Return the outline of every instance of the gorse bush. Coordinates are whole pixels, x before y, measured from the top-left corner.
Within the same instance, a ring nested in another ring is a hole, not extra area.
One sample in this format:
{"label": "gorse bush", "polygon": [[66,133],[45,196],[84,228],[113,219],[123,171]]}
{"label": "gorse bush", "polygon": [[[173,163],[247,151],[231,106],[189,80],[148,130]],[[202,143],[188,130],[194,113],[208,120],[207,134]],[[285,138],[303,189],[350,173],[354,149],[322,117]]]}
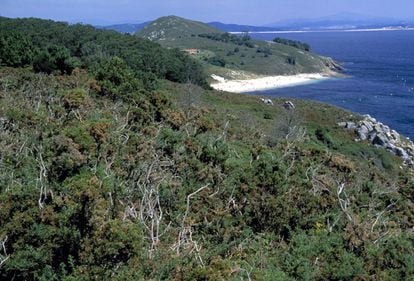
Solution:
{"label": "gorse bush", "polygon": [[[248,97],[220,94],[204,91],[202,102],[208,100],[207,108],[178,106],[177,99],[186,97],[184,85],[160,84],[156,90],[144,89],[138,75],[120,58],[109,58],[98,67],[95,78],[80,70],[65,76],[51,76],[32,73],[28,70],[1,69],[0,87],[7,90],[2,92],[1,106],[0,211],[0,240],[5,244],[0,249],[0,262],[7,258],[0,268],[1,280],[54,280],[170,279],[187,280],[250,279],[261,280],[345,280],[375,276],[386,279],[406,279],[412,275],[413,240],[410,235],[414,216],[411,199],[414,181],[408,174],[379,165],[372,165],[380,156],[374,153],[367,159],[357,151],[366,145],[338,137],[337,127],[319,124],[323,117],[315,120],[306,137],[285,136],[270,144],[266,135],[277,127],[274,123],[279,121],[289,128],[307,127],[305,117],[318,111],[312,108],[305,112],[297,100],[294,116],[276,107],[269,108]],[[238,105],[251,107],[242,111],[256,121],[255,125],[247,126],[247,117],[237,117]],[[271,119],[264,119],[263,112],[268,112]],[[241,103],[239,99],[249,99],[249,104]],[[269,131],[262,125],[271,124]]]}

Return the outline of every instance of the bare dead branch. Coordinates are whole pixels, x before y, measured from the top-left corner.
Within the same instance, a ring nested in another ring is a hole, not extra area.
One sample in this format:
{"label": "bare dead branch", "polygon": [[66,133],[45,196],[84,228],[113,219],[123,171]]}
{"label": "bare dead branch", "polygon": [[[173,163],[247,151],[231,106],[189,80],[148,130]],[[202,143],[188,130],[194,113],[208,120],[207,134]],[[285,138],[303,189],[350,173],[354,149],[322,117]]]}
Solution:
{"label": "bare dead branch", "polygon": [[187,220],[190,210],[190,201],[192,197],[193,197],[208,187],[211,184],[208,184],[198,189],[194,192],[188,195],[186,201],[186,210],[183,217],[176,243],[172,246],[172,250],[175,250],[178,255],[180,254],[182,249],[186,249],[190,255],[191,254],[194,253],[201,266],[205,266],[203,260],[201,256],[201,251],[202,247],[197,241],[193,239],[193,233],[191,224],[188,224]]}
{"label": "bare dead branch", "polygon": [[8,260],[10,256],[7,253],[6,247],[6,243],[8,239],[8,236],[5,236],[5,238],[0,239],[0,269],[4,263]]}
{"label": "bare dead branch", "polygon": [[39,172],[39,174],[37,180],[37,184],[40,190],[39,195],[38,204],[40,209],[43,209],[43,205],[45,200],[47,197],[47,182],[46,184],[47,176],[47,170],[43,159],[42,152],[43,149],[41,145],[36,149],[38,153],[38,156],[36,160],[38,164]]}

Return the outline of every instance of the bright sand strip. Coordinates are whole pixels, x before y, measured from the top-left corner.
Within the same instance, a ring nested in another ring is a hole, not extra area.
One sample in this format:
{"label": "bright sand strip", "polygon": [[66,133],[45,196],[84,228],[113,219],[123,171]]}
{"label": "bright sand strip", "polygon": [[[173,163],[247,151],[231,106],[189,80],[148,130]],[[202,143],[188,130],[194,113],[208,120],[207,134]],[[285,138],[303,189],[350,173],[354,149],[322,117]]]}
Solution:
{"label": "bright sand strip", "polygon": [[328,79],[331,77],[329,76],[318,73],[312,73],[310,74],[300,74],[288,76],[272,76],[252,79],[244,80],[220,80],[220,82],[211,84],[211,88],[212,87],[217,90],[235,93],[242,93],[268,90],[288,87],[302,85]]}

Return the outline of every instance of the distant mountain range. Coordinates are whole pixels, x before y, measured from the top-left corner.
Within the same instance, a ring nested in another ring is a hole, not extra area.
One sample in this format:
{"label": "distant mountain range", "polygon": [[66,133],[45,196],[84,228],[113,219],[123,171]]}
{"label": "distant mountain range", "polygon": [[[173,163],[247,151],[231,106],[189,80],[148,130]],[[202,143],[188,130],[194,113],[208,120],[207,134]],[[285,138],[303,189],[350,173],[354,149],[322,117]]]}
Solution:
{"label": "distant mountain range", "polygon": [[[389,18],[383,18],[373,17],[350,13],[341,13],[332,16],[313,19],[296,19],[280,21],[268,24],[264,26],[241,25],[237,24],[228,24],[220,22],[211,22],[207,23],[210,27],[228,32],[248,32],[271,31],[283,31],[298,30],[302,31],[313,30],[334,30],[357,29],[375,28],[394,27],[414,27],[414,20],[401,20]],[[141,30],[152,22],[150,21],[141,23],[135,24],[128,23],[105,26],[96,26],[99,28],[109,30],[114,30],[123,33],[135,33]]]}

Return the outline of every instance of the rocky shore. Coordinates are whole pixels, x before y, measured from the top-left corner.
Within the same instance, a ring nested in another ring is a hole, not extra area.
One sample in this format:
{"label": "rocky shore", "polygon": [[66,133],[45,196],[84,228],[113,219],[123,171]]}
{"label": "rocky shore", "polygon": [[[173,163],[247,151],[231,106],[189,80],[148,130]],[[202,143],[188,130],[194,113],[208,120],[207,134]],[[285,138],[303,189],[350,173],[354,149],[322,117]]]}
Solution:
{"label": "rocky shore", "polygon": [[399,133],[385,125],[368,115],[364,115],[364,119],[360,121],[356,122],[341,122],[337,125],[341,127],[350,130],[354,130],[358,137],[355,141],[369,141],[373,145],[383,148],[389,151],[395,155],[403,159],[405,164],[410,167],[414,167],[414,144],[411,140],[401,137]]}

